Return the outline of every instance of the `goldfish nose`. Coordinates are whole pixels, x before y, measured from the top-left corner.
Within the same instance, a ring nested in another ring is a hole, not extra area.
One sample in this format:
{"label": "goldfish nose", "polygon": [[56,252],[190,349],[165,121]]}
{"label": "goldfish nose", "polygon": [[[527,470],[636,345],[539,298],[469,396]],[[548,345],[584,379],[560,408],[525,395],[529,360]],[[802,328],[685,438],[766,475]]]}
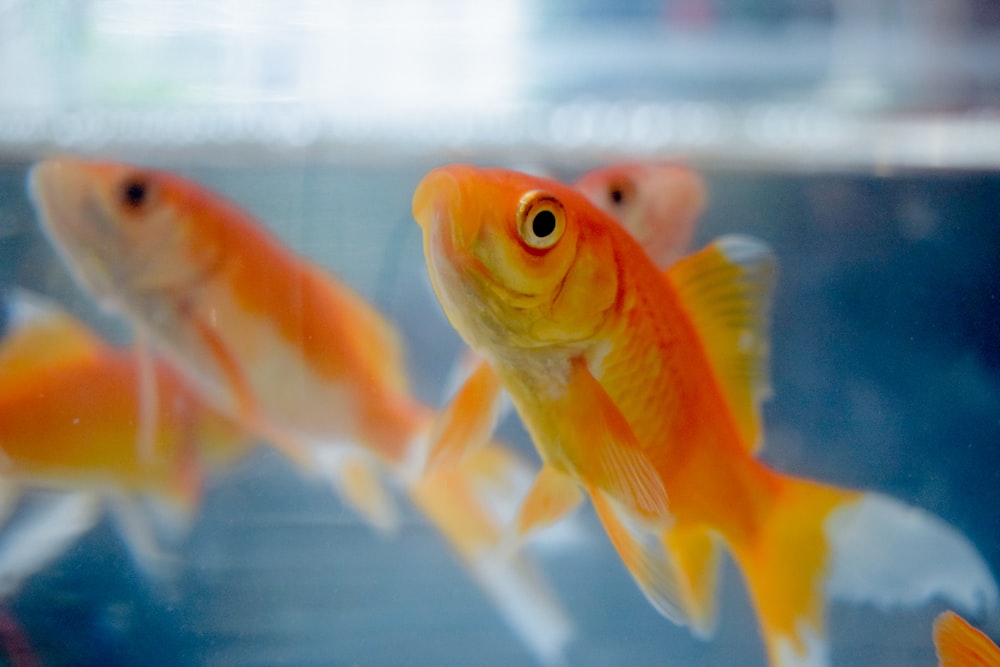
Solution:
{"label": "goldfish nose", "polygon": [[412,209],[414,218],[425,231],[429,229],[442,214],[457,203],[460,192],[457,178],[446,168],[440,168],[432,171],[425,176],[418,185],[413,196]]}
{"label": "goldfish nose", "polygon": [[47,184],[51,184],[53,180],[57,179],[62,167],[59,160],[47,160],[35,164],[28,172],[27,182],[29,194],[36,203],[39,203],[44,194],[45,190]]}
{"label": "goldfish nose", "polygon": [[69,158],[50,158],[35,164],[28,172],[27,183],[29,195],[36,205],[40,205],[60,191],[60,186],[79,176],[80,168],[79,161]]}

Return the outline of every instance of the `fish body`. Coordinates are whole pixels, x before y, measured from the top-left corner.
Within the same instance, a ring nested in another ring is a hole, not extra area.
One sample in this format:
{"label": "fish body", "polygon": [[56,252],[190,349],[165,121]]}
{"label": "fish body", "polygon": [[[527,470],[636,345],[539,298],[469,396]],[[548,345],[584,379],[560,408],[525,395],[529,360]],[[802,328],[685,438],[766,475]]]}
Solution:
{"label": "fish body", "polygon": [[0,345],[0,443],[3,455],[2,475],[33,486],[112,486],[127,494],[149,493],[181,507],[192,507],[196,502],[202,460],[225,462],[242,455],[249,446],[246,432],[203,403],[187,383],[168,365],[156,362],[153,372],[156,384],[158,427],[155,432],[153,455],[144,461],[135,448],[138,409],[139,368],[133,351],[108,345],[78,321],[47,303],[21,295],[20,300],[31,299],[33,316],[6,334]]}
{"label": "fish body", "polygon": [[0,476],[3,482],[4,510],[11,510],[25,491],[55,492],[69,498],[54,511],[29,515],[30,527],[20,526],[14,538],[6,537],[0,550],[0,592],[10,594],[26,576],[41,568],[95,521],[102,502],[111,505],[119,517],[131,516],[120,523],[122,533],[142,565],[152,570],[161,556],[150,534],[141,532],[150,524],[142,513],[140,500],[149,499],[186,524],[198,508],[204,474],[239,459],[255,444],[246,431],[203,403],[193,389],[170,366],[156,361],[150,370],[156,390],[155,419],[150,456],[144,456],[135,448],[141,408],[138,388],[143,370],[133,351],[108,345],[80,322],[43,299],[18,291],[8,297],[8,307],[16,318],[0,343]]}
{"label": "fish body", "polygon": [[[719,547],[726,546],[746,577],[772,665],[821,665],[827,660],[823,605],[827,596],[909,605],[941,592],[970,607],[997,604],[996,584],[980,556],[964,537],[938,520],[882,496],[841,489],[779,474],[754,458],[762,443],[760,404],[770,395],[768,315],[776,260],[762,243],[744,237],[726,237],[661,272],[631,235],[571,187],[514,172],[453,165],[428,173],[415,191],[412,212],[423,230],[425,254],[432,283],[449,319],[470,346],[492,366],[508,392],[544,463],[516,522],[521,536],[551,521],[581,502],[581,490],[590,498],[621,559],[649,600],[665,615],[707,636],[714,626]],[[888,577],[884,565],[917,549],[934,550],[942,558],[914,564]]]}
{"label": "fish body", "polygon": [[[409,392],[401,342],[395,329],[379,312],[341,282],[291,251],[241,208],[196,183],[171,173],[121,164],[60,158],[39,163],[30,175],[30,189],[45,232],[79,282],[89,292],[125,318],[189,379],[208,403],[282,449],[307,473],[330,475],[342,497],[376,527],[390,529],[397,519],[385,482],[398,484],[452,547],[520,637],[543,663],[557,660],[571,634],[571,624],[529,560],[519,553],[501,561],[484,561],[501,532],[492,504],[524,491],[515,481],[525,475],[527,463],[500,443],[490,442],[464,465],[422,475],[423,446],[439,419],[437,411],[415,399]],[[468,434],[444,427],[440,438],[460,440]]]}
{"label": "fish body", "polygon": [[975,628],[959,615],[951,611],[945,611],[935,619],[933,636],[940,667],[1000,667],[1000,648],[981,631]]}
{"label": "fish body", "polygon": [[31,189],[45,231],[81,284],[151,338],[155,347],[177,365],[214,404],[248,422],[281,445],[314,440],[362,441],[386,462],[400,463],[408,438],[430,414],[408,395],[398,338],[391,326],[361,297],[288,249],[241,209],[192,182],[170,173],[140,170],[128,165],[58,159],[41,163],[31,172]]}
{"label": "fish body", "polygon": [[703,178],[694,170],[679,163],[657,162],[626,162],[592,170],[581,176],[574,184],[591,202],[614,218],[633,235],[659,267],[665,268],[685,255],[691,247],[698,220],[707,205],[708,191]]}

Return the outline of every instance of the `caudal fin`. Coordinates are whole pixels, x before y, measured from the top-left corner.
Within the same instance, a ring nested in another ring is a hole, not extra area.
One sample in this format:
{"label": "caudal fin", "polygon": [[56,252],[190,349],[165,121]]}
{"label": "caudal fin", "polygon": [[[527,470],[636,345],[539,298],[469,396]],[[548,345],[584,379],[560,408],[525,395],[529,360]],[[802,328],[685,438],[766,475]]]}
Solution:
{"label": "caudal fin", "polygon": [[938,616],[934,624],[934,641],[940,667],[1000,667],[1000,648],[983,633],[975,628],[954,612],[948,611]]}
{"label": "caudal fin", "polygon": [[734,556],[744,572],[756,608],[772,665],[784,667],[828,665],[824,612],[827,599],[869,603],[885,610],[901,606],[917,606],[939,597],[970,613],[996,608],[998,599],[997,585],[985,562],[967,538],[943,521],[923,511],[880,494],[851,492],[800,480],[778,478],[784,488],[751,544],[734,548]]}

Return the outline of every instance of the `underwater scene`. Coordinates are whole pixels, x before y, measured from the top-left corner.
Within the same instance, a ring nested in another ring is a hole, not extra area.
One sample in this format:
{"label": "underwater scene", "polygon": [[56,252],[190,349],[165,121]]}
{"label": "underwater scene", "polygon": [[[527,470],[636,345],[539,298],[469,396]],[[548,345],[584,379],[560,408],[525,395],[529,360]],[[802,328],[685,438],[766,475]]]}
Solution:
{"label": "underwater scene", "polygon": [[[806,175],[704,171],[708,197],[692,247],[728,233],[751,234],[772,246],[778,261],[770,344],[773,397],[764,404],[762,461],[782,472],[855,489],[877,491],[941,517],[973,543],[992,573],[998,571],[998,384],[997,225],[998,176],[987,173],[816,174]],[[4,645],[11,656],[26,651],[40,664],[534,664],[554,648],[523,641],[426,517],[394,482],[398,519],[393,528],[379,531],[340,501],[326,473],[302,470],[268,440],[250,435],[244,449],[211,466],[191,517],[160,533],[165,563],[144,563],[143,545],[123,541],[120,528],[132,519],[101,511],[82,534],[66,538],[39,566],[19,562],[19,551],[47,553],[28,536],[34,522],[68,522],[51,495],[110,489],[107,507],[148,494],[154,503],[164,501],[156,482],[133,489],[73,470],[72,451],[50,453],[48,467],[11,485],[23,490],[1,542],[8,591]],[[419,228],[410,214],[411,191],[432,165],[277,164],[248,166],[169,166],[248,209],[284,243],[346,284],[381,311],[399,332],[414,397],[431,406],[445,403],[447,377],[462,359],[463,343],[440,310],[425,269]],[[744,580],[726,556],[719,584],[718,627],[707,642],[663,618],[634,585],[590,508],[585,506],[526,546],[556,610],[567,626],[541,618],[567,634],[558,651],[568,664],[767,664]],[[9,164],[3,168],[5,325],[8,338],[19,329],[15,301],[26,290],[43,295],[119,346],[130,340],[120,321],[81,291],[42,234],[26,194],[27,164]],[[934,664],[930,622],[948,603],[937,599],[885,610],[870,602],[833,602],[827,621],[832,664]],[[538,459],[515,413],[500,422],[499,437],[535,470]],[[997,628],[993,615],[973,615],[988,630]],[[907,568],[906,562],[886,564],[885,577]],[[59,397],[38,395],[33,410]],[[566,171],[559,178],[572,183],[579,173]],[[92,409],[110,411],[94,395]],[[156,511],[133,515],[154,522]]]}
{"label": "underwater scene", "polygon": [[923,3],[632,1],[462,3],[455,0],[212,4],[142,0],[0,1],[0,665],[503,665],[1000,666],[1000,188],[1000,17],[988,2]]}

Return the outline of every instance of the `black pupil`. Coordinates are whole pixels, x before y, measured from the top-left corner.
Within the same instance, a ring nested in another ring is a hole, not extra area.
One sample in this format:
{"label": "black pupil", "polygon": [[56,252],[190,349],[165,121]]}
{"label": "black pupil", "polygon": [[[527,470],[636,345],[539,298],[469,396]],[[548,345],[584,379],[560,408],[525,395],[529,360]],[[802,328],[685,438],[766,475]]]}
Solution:
{"label": "black pupil", "polygon": [[610,198],[614,204],[621,204],[624,198],[624,193],[621,187],[615,186],[610,191]]}
{"label": "black pupil", "polygon": [[126,183],[123,191],[124,203],[130,207],[137,208],[143,205],[146,199],[147,191],[147,186],[145,182],[140,180],[134,180]]}
{"label": "black pupil", "polygon": [[544,238],[552,234],[556,227],[556,218],[553,212],[546,210],[542,210],[534,216],[532,223],[532,232],[538,238]]}

